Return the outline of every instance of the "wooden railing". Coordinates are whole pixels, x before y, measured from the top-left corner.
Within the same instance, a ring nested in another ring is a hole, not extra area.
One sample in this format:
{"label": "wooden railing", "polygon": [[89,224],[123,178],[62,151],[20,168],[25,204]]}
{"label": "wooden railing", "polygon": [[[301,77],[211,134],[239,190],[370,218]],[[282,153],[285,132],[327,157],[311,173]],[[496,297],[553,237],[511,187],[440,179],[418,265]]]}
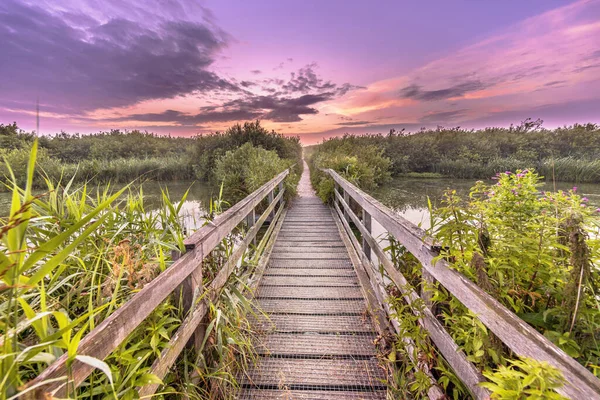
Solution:
{"label": "wooden railing", "polygon": [[[471,362],[432,312],[427,290],[419,295],[409,284],[371,233],[372,219],[376,221],[403,246],[418,259],[422,266],[422,279],[430,283],[438,282],[466,307],[515,354],[547,362],[561,371],[567,383],[557,391],[573,399],[600,399],[600,380],[575,360],[460,273],[450,268],[448,262],[438,257],[438,253],[425,237],[425,232],[350,183],[333,170],[323,170],[332,177],[335,183],[335,196],[334,207],[363,262],[382,307],[386,308],[387,296],[382,284],[378,266],[382,265],[387,276],[399,290],[418,318],[419,323],[428,333],[432,341],[460,379],[476,399],[489,399],[489,392],[478,385],[485,379]],[[350,222],[360,231],[362,243],[358,242],[351,229]],[[360,218],[350,205],[351,199],[355,209],[360,209]],[[416,300],[422,306],[415,307]]]}
{"label": "wooden railing", "polygon": [[[284,190],[283,181],[289,173],[287,169],[265,184],[260,188],[184,240],[186,252],[178,257],[173,264],[135,294],[132,298],[85,336],[79,344],[77,354],[89,356],[102,360],[112,353],[166,298],[174,292],[178,298],[182,298],[186,313],[183,321],[161,354],[153,363],[150,372],[162,380],[188,342],[194,337],[192,342],[198,350],[203,340],[203,331],[198,327],[207,314],[210,303],[216,301],[224,285],[249,246],[268,217],[272,217],[268,235],[285,205],[283,200]],[[27,385],[36,388],[28,393],[29,398],[44,398],[45,393],[50,393],[57,397],[66,397],[66,393],[79,386],[93,370],[92,366],[76,360],[67,368],[68,355],[64,354]],[[247,221],[249,229],[226,262],[211,282],[204,288],[202,281],[202,262],[242,221]],[[158,383],[139,388],[139,395],[148,398],[158,389]],[[255,222],[255,209],[266,198],[269,204],[260,217]]]}

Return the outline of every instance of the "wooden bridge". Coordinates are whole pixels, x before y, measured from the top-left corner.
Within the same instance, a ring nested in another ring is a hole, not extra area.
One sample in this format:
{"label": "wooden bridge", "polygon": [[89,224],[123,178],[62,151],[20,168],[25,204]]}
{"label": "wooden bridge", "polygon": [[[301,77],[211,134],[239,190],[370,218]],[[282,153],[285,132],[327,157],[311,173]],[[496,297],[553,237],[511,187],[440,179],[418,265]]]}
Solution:
{"label": "wooden bridge", "polygon": [[[441,259],[422,231],[332,171],[326,171],[335,182],[335,200],[332,206],[324,206],[311,190],[306,164],[299,188],[299,195],[288,209],[284,201],[284,180],[289,172],[285,171],[186,239],[186,253],[176,256],[173,264],[83,338],[76,353],[103,359],[113,352],[144,319],[172,294],[183,300],[186,316],[166,347],[153,363],[150,372],[161,378],[165,376],[185,346],[192,343],[200,350],[210,302],[216,302],[223,288],[231,283],[230,275],[240,273],[240,261],[260,231],[262,238],[255,248],[261,258],[247,281],[256,310],[250,318],[253,329],[260,334],[254,344],[258,357],[248,370],[239,372],[239,399],[382,399],[389,398],[388,385],[395,367],[380,357],[379,348],[398,340],[412,358],[415,366],[427,375],[432,384],[427,393],[430,399],[441,399],[445,396],[410,338],[400,336],[399,324],[389,304],[389,288],[400,294],[418,318],[418,323],[475,399],[486,399],[490,394],[478,384],[485,379],[454,341],[436,316],[425,284],[419,293],[409,285],[372,232],[374,226],[392,236],[421,262],[424,282],[438,282],[470,310],[515,354],[549,362],[561,371],[566,381],[559,393],[574,399],[600,399],[600,381],[594,375]],[[69,360],[66,353],[28,384],[30,398],[41,398],[46,392],[62,397],[84,382],[94,368],[87,363]],[[212,280],[203,279],[202,261],[233,231],[239,232],[240,226],[245,233],[226,262]],[[139,396],[150,397],[160,388],[156,383],[139,387]],[[258,219],[255,214],[257,209],[263,210]]]}

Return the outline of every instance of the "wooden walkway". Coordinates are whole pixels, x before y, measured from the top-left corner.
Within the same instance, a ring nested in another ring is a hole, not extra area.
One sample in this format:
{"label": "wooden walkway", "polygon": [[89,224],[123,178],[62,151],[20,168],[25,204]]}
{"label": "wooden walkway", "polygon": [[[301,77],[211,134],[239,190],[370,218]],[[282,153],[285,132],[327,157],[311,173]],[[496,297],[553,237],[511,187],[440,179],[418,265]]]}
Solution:
{"label": "wooden walkway", "polygon": [[242,378],[240,399],[386,399],[385,373],[378,363],[374,341],[376,334],[370,318],[357,275],[330,208],[324,205],[311,191],[306,164],[299,188],[299,195],[285,216],[268,263],[256,293],[257,306],[268,316],[253,320],[254,329],[262,334],[255,347],[259,355],[258,363]]}

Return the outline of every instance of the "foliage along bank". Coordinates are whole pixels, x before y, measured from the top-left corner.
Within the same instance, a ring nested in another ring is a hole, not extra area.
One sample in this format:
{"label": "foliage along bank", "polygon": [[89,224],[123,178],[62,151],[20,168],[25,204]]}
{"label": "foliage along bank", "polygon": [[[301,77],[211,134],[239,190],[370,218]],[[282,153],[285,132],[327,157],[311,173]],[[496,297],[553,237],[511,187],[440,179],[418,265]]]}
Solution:
{"label": "foliage along bank", "polygon": [[[329,165],[355,182],[363,182],[363,188],[368,189],[390,176],[418,175],[474,179],[487,179],[499,172],[528,168],[534,169],[548,180],[600,183],[600,126],[593,124],[581,124],[553,129],[544,129],[541,121],[526,120],[518,126],[472,130],[456,128],[449,129],[440,127],[434,130],[424,130],[414,133],[390,131],[388,135],[370,134],[359,136],[346,135],[340,138],[332,138],[310,149],[315,157],[314,165],[319,166]],[[371,147],[378,149],[376,160],[371,162],[361,154]],[[387,168],[379,157],[387,159]],[[372,179],[373,174],[379,175]]]}
{"label": "foliage along bank", "polygon": [[[156,135],[137,131],[125,132],[117,130],[86,135],[60,133],[55,136],[40,136],[36,173],[33,179],[33,187],[45,187],[45,178],[55,181],[68,181],[98,183],[128,183],[137,179],[162,181],[199,179],[220,184],[224,177],[216,175],[217,162],[229,152],[234,151],[246,143],[250,143],[254,147],[273,152],[279,158],[266,157],[274,166],[254,171],[255,175],[267,174],[294,164],[301,168],[301,146],[297,137],[287,137],[267,130],[257,121],[240,125],[235,125],[225,131],[188,138]],[[30,149],[37,135],[20,130],[16,124],[0,125],[0,179],[6,182],[12,176],[6,164],[10,165],[15,178],[22,185],[25,181]]]}

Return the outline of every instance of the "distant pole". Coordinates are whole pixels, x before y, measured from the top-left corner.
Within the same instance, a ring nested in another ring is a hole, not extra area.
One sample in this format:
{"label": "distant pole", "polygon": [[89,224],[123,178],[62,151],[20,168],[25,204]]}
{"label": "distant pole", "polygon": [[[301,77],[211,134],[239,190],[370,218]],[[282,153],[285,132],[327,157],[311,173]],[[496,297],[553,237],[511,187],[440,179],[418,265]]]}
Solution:
{"label": "distant pole", "polygon": [[39,137],[40,132],[40,128],[39,109],[39,97],[38,95],[36,102],[36,135],[38,135]]}

